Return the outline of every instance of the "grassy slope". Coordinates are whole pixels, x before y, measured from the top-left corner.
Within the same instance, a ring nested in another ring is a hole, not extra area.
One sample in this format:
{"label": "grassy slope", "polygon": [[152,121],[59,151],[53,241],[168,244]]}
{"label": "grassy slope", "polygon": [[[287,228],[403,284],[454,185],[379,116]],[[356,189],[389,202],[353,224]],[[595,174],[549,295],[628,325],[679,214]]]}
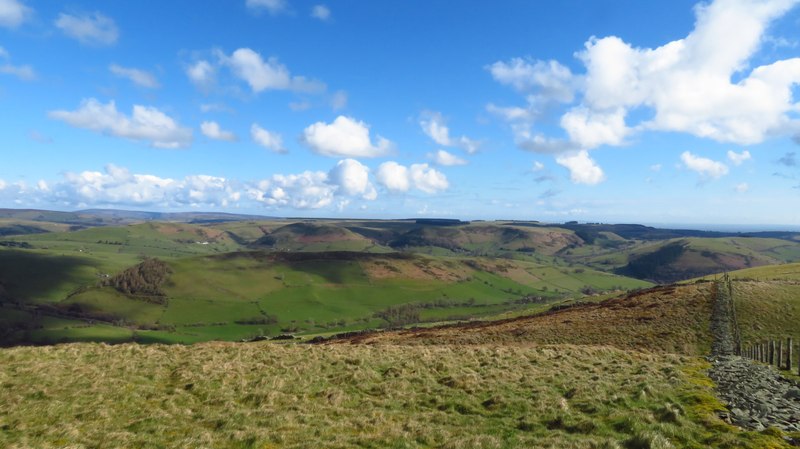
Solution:
{"label": "grassy slope", "polygon": [[711,340],[709,329],[712,303],[710,283],[674,287],[661,287],[622,297],[615,298],[598,303],[585,304],[541,315],[491,322],[415,330],[369,334],[352,340],[366,343],[425,345],[436,344],[482,344],[486,342],[508,344],[572,344],[611,345],[626,349],[641,349],[697,355],[706,354],[710,348]]}
{"label": "grassy slope", "polygon": [[652,242],[628,241],[618,248],[603,248],[602,241],[595,244],[569,250],[566,258],[598,268],[610,269],[623,267],[630,260],[643,255],[655,252],[667,245],[674,243],[682,243],[687,250],[678,259],[658,270],[671,281],[689,278],[706,274],[781,263],[791,262],[800,260],[800,245],[786,240],[767,238],[726,237],[718,238],[696,238],[692,237]]}
{"label": "grassy slope", "polygon": [[[282,260],[282,256],[253,252],[183,259],[170,262],[173,273],[164,289],[170,299],[168,305],[163,306],[130,299],[108,287],[90,289],[64,300],[61,305],[79,304],[82,310],[109,313],[132,324],[152,326],[157,324],[176,327],[174,332],[139,332],[140,336],[163,341],[191,342],[212,339],[239,339],[261,332],[273,335],[290,328],[309,333],[377,327],[385,323],[372,315],[392,305],[448,301],[454,305],[422,310],[421,320],[437,320],[487,315],[523,307],[513,302],[527,294],[553,298],[580,295],[580,290],[588,286],[602,291],[614,287],[631,288],[646,286],[644,282],[592,271],[548,267],[528,262],[485,259],[441,259],[415,256],[401,259],[362,255],[353,260],[323,260],[310,255],[296,261]],[[277,317],[277,324],[243,325],[234,322],[263,319],[266,315]],[[473,302],[470,307],[463,307],[467,301]]]}
{"label": "grassy slope", "polygon": [[330,346],[322,347],[216,343],[191,346],[78,345],[0,350],[0,446],[8,448],[101,447],[328,448],[362,447],[413,448],[629,448],[786,447],[778,436],[738,432],[710,414],[718,405],[697,373],[701,362],[680,356],[627,352],[607,347],[558,346],[538,348],[469,346],[409,347]]}

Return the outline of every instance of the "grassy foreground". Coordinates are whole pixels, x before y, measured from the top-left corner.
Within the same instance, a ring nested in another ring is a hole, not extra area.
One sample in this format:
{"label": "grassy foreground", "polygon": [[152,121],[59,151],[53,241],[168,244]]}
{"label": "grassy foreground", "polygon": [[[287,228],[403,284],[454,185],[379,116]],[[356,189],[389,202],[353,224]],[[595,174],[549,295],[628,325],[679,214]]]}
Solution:
{"label": "grassy foreground", "polygon": [[74,344],[39,348],[23,347],[0,350],[0,448],[114,448],[209,447],[220,448],[348,448],[352,447],[425,448],[514,448],[518,447],[561,448],[784,447],[781,439],[770,433],[741,433],[712,416],[718,406],[700,372],[704,362],[690,357],[624,351],[610,347],[550,346],[537,347],[455,346],[418,347],[402,346],[319,346],[209,343],[191,346]]}

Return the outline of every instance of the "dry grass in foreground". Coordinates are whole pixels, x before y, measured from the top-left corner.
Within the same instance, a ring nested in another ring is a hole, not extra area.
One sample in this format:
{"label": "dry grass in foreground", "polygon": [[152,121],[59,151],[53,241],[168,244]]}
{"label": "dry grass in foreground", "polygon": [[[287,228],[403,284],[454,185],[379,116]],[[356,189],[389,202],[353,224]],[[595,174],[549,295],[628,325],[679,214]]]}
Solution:
{"label": "dry grass in foreground", "polygon": [[217,343],[187,347],[83,344],[0,350],[0,448],[161,448],[165,447],[252,448],[433,448],[626,448],[721,447],[740,443],[747,447],[781,447],[780,439],[766,434],[738,433],[712,416],[711,410],[719,405],[699,376],[700,359],[624,351],[608,347],[557,346],[536,348],[506,347],[317,346]]}
{"label": "dry grass in foreground", "polygon": [[585,304],[538,315],[504,320],[392,332],[383,332],[361,335],[353,338],[331,341],[335,343],[346,342],[376,344],[426,345],[445,344],[573,344],[610,345],[620,348],[694,355],[707,355],[711,345],[710,322],[714,283],[702,283],[689,285],[658,287],[597,303]]}

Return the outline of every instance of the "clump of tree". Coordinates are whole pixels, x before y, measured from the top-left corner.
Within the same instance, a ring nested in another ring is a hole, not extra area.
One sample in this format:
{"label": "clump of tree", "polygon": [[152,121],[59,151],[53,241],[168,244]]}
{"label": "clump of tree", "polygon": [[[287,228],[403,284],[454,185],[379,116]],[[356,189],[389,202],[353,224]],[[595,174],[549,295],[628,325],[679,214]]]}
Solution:
{"label": "clump of tree", "polygon": [[118,291],[127,295],[142,298],[150,302],[162,304],[166,303],[166,294],[160,289],[166,281],[171,271],[168,265],[164,262],[155,258],[147,258],[138,265],[129,268],[105,281],[104,285],[113,287]]}
{"label": "clump of tree", "polygon": [[373,315],[377,318],[380,318],[386,321],[388,326],[393,327],[406,325],[420,322],[420,305],[416,304],[402,304],[404,305],[393,306],[377,312]]}

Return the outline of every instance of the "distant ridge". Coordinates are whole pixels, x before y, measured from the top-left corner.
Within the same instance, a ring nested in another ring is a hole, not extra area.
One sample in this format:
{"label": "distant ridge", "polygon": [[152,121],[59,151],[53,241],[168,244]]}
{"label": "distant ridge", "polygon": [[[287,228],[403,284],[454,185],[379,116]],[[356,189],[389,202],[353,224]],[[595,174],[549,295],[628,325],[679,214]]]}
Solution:
{"label": "distant ridge", "polygon": [[224,213],[220,212],[179,212],[175,213],[110,209],[102,209],[98,208],[81,210],[70,212],[32,209],[0,209],[0,218],[43,222],[60,223],[81,226],[121,225],[147,221],[160,221],[190,223],[206,223],[232,221],[263,220],[279,219],[277,217],[256,215]]}

